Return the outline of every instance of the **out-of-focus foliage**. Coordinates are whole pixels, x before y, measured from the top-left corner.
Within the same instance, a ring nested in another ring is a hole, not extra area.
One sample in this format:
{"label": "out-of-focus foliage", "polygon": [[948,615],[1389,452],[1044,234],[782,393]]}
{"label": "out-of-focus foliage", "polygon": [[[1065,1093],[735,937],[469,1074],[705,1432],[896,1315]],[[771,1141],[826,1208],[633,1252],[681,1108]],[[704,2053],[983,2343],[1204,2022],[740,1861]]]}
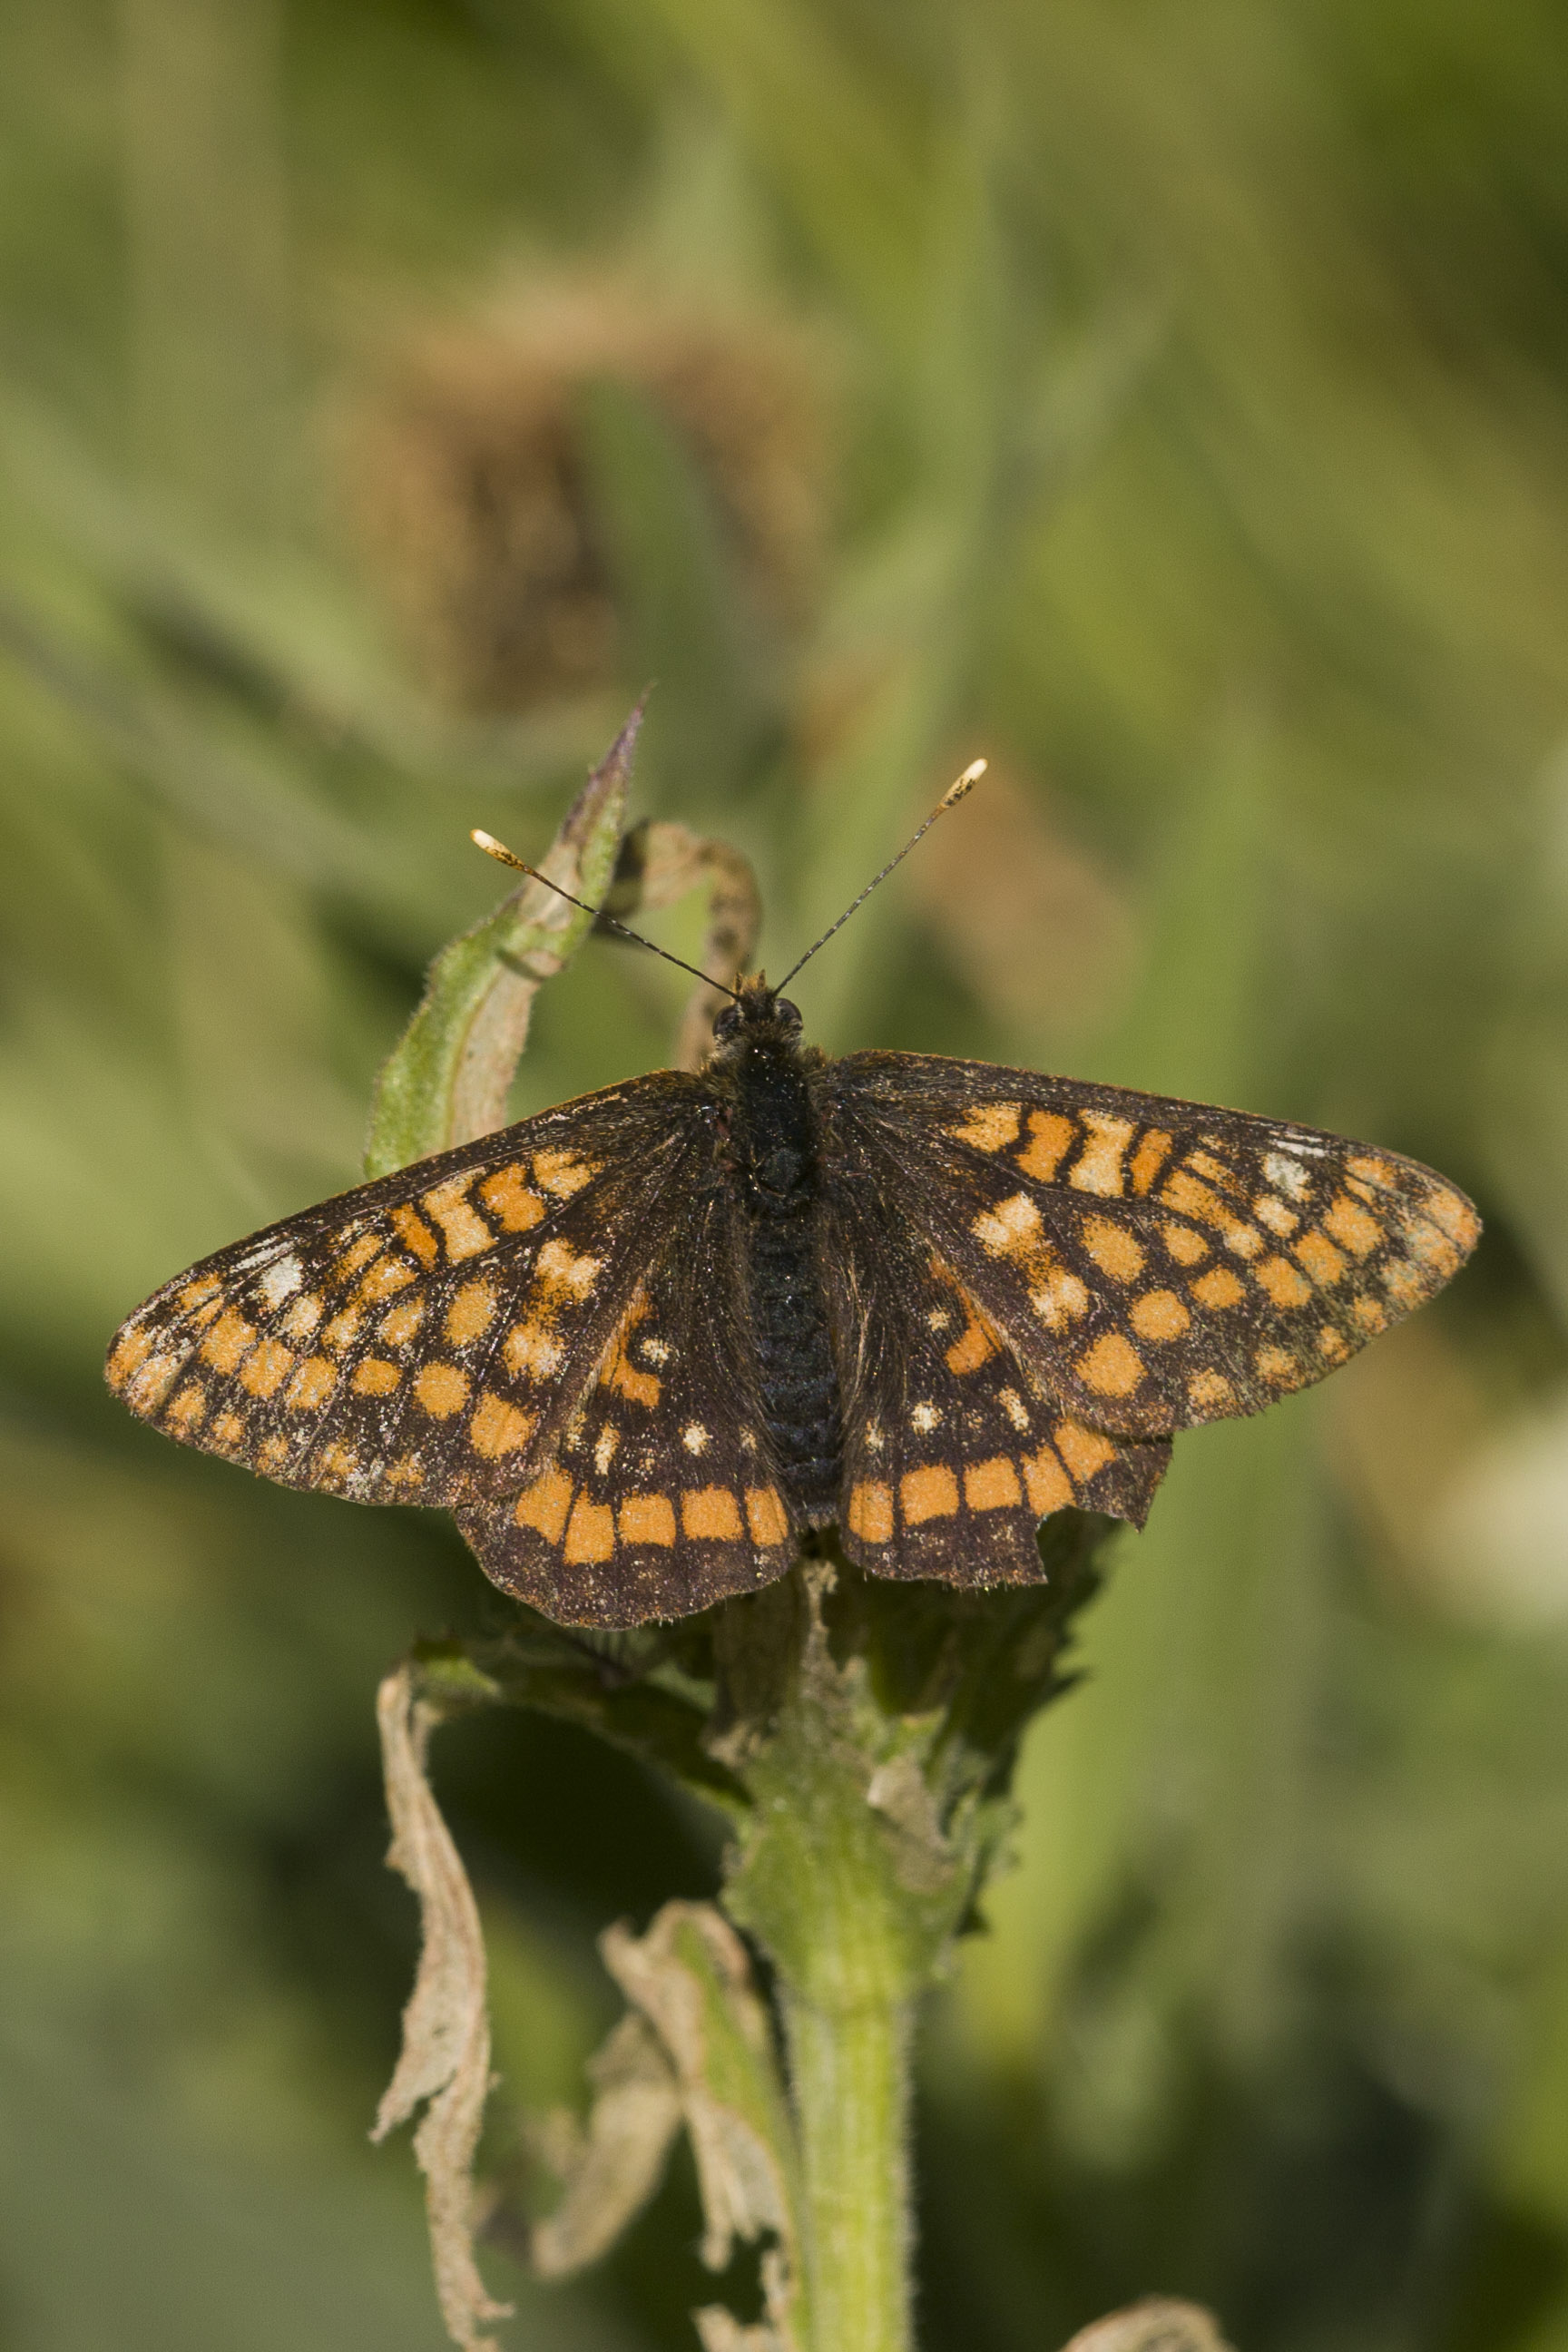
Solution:
{"label": "out-of-focus foliage", "polygon": [[[1453,1296],[1315,1395],[1192,1439],[1087,1625],[1088,1685],[1045,1720],[1026,1758],[1021,1853],[931,2032],[921,2145],[926,2344],[1023,2352],[1148,2289],[1212,2303],[1242,2352],[1551,2352],[1568,2346],[1568,21],[1544,0],[6,0],[0,6],[0,2336],[28,2352],[437,2344],[408,2157],[363,2146],[412,1969],[413,1906],[382,1868],[371,1694],[411,1634],[480,1626],[500,1607],[440,1522],[279,1493],[165,1446],[102,1396],[100,1348],[130,1305],[199,1253],[354,1178],[369,1087],[437,945],[494,900],[470,824],[533,851],[650,675],[641,807],[737,841],[763,873],[774,969],[830,918],[976,751],[999,771],[802,979],[815,1035],[1016,1058],[1334,1125],[1433,1160],[1479,1197],[1489,1234]],[[445,1735],[442,1790],[483,1892],[510,2102],[568,2100],[614,2006],[592,1936],[713,1884],[714,1831],[582,1735],[499,1718]],[[564,2352],[674,2352],[702,2294],[690,2181],[677,2179],[602,2277],[567,2292],[515,2283],[518,2340]],[[542,999],[519,1101],[533,1107],[664,1058],[680,983],[599,942]]]}

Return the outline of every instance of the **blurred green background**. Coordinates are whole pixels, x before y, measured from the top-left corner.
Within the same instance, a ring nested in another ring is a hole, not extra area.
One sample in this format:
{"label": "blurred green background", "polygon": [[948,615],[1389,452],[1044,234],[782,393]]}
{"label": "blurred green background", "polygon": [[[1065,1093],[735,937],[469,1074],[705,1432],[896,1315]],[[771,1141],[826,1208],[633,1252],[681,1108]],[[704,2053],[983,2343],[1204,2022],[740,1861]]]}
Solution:
{"label": "blurred green background", "polygon": [[[819,1041],[965,1051],[1213,1098],[1344,1129],[1433,1160],[1479,1198],[1489,1233],[1452,1294],[1315,1394],[1184,1441],[1146,1536],[1124,1540],[1081,1643],[1089,1678],[1030,1741],[1018,1862],[928,2027],[920,2134],[927,2352],[1047,2352],[1092,2315],[1153,2288],[1212,2303],[1243,2352],[1550,2352],[1568,2335],[1568,16],[1531,0],[4,0],[0,7],[0,2344],[21,2352],[434,2352],[440,2343],[409,2151],[364,2146],[414,1963],[413,1902],[384,1869],[373,1687],[414,1633],[483,1625],[501,1608],[443,1521],[274,1491],[132,1424],[99,1385],[106,1338],[146,1290],[211,1247],[354,1181],[370,1085],[437,945],[497,895],[465,834],[478,823],[532,852],[652,675],[638,808],[724,835],[758,864],[775,971],[841,906],[974,753],[994,773],[800,983]],[[521,1717],[445,1733],[437,1773],[486,1910],[507,2109],[566,2099],[616,2005],[592,1947],[605,1922],[715,1885],[715,1831],[586,1738]],[[675,2352],[706,2294],[690,2177],[682,2168],[604,2272],[549,2293],[492,2262],[521,2313],[507,2340],[561,2352]],[[665,1058],[679,982],[599,941],[543,999],[518,1100],[534,1108]]]}

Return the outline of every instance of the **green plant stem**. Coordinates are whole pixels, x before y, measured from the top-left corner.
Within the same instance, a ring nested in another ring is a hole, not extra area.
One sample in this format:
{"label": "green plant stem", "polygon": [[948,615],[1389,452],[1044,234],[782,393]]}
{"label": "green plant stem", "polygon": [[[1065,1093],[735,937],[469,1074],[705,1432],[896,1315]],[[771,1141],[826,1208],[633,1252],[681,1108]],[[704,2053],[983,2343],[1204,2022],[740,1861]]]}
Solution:
{"label": "green plant stem", "polygon": [[[869,1997],[829,2009],[784,1989],[783,2006],[801,2162],[803,2250],[815,2352],[854,2346],[856,2352],[908,2352],[910,2345],[909,2109],[912,2000]],[[854,1935],[852,1891],[837,1888],[850,1899],[837,1918],[819,1922],[826,1942]]]}

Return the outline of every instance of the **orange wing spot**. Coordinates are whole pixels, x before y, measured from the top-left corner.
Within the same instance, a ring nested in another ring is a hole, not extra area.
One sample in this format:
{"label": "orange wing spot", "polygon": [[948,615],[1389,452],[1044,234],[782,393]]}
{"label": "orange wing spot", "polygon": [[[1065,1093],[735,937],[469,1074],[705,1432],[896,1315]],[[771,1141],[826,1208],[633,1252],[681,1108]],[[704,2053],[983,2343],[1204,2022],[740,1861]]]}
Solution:
{"label": "orange wing spot", "polygon": [[327,1358],[314,1355],[300,1365],[289,1385],[283,1401],[292,1411],[313,1412],[324,1405],[336,1385],[338,1370]]}
{"label": "orange wing spot", "polygon": [[684,1534],[694,1540],[737,1540],[742,1533],[739,1502],[734,1491],[712,1486],[700,1489],[686,1490],[681,1496],[681,1519]]}
{"label": "orange wing spot", "polygon": [[1341,1279],[1346,1271],[1349,1262],[1344,1255],[1322,1234],[1310,1229],[1294,1245],[1293,1255],[1318,1286],[1331,1286]]}
{"label": "orange wing spot", "polygon": [[441,1231],[448,1259],[458,1261],[480,1254],[493,1246],[496,1237],[466,1196],[473,1178],[468,1173],[448,1178],[422,1196],[419,1205]]}
{"label": "orange wing spot", "polygon": [[416,1277],[412,1268],[402,1258],[388,1254],[365,1273],[359,1287],[358,1297],[368,1303],[374,1303],[395,1295],[415,1282]]}
{"label": "orange wing spot", "polygon": [[1226,1268],[1216,1268],[1190,1284],[1191,1292],[1199,1304],[1206,1309],[1218,1310],[1236,1307],[1246,1296],[1244,1285],[1236,1274]]}
{"label": "orange wing spot", "polygon": [[1102,1218],[1089,1217],[1084,1220],[1079,1234],[1084,1246],[1100,1270],[1120,1282],[1134,1282],[1143,1271],[1144,1251],[1130,1233]]}
{"label": "orange wing spot", "polygon": [[997,1351],[997,1341],[979,1319],[972,1316],[964,1332],[945,1352],[944,1361],[953,1374],[961,1376],[975,1371]]}
{"label": "orange wing spot", "polygon": [[165,1418],[181,1430],[188,1433],[199,1426],[208,1409],[208,1398],[205,1389],[199,1382],[187,1382],[175,1395],[166,1409]]}
{"label": "orange wing spot", "polygon": [[337,1261],[332,1270],[333,1284],[343,1286],[370,1261],[380,1254],[383,1246],[382,1235],[374,1231],[361,1234]]}
{"label": "orange wing spot", "polygon": [[471,1385],[468,1375],[455,1365],[437,1363],[427,1364],[416,1376],[413,1385],[414,1395],[423,1409],[434,1418],[447,1418],[460,1411],[468,1401]]}
{"label": "orange wing spot", "polygon": [[1255,1277],[1275,1304],[1281,1308],[1289,1308],[1304,1303],[1311,1295],[1310,1284],[1283,1257],[1276,1255],[1266,1260],[1254,1269]]}
{"label": "orange wing spot", "polygon": [[1200,1176],[1225,1190],[1234,1191],[1237,1189],[1237,1181],[1234,1171],[1226,1164],[1205,1150],[1194,1150],[1187,1155],[1185,1165]]}
{"label": "orange wing spot", "polygon": [[1145,1367],[1140,1355],[1120,1333],[1107,1333],[1078,1360],[1077,1369],[1084,1382],[1100,1395],[1124,1397],[1136,1389],[1145,1377]]}
{"label": "orange wing spot", "polygon": [[188,1309],[196,1307],[217,1295],[224,1286],[216,1276],[206,1276],[186,1284],[178,1294],[179,1305]]}
{"label": "orange wing spot", "polygon": [[360,1468],[360,1459],[357,1451],[340,1440],[334,1440],[323,1448],[318,1459],[320,1468],[328,1476],[346,1484],[354,1478]]}
{"label": "orange wing spot", "polygon": [[1029,1303],[1037,1318],[1053,1331],[1060,1331],[1081,1318],[1089,1306],[1089,1293],[1080,1278],[1062,1269],[1053,1269],[1043,1282],[1029,1293]]}
{"label": "orange wing spot", "polygon": [[512,1326],[502,1346],[502,1355],[508,1369],[515,1374],[528,1374],[539,1380],[548,1379],[558,1368],[565,1353],[562,1343],[549,1325],[536,1320]]}
{"label": "orange wing spot", "polygon": [[108,1376],[111,1385],[118,1387],[138,1370],[152,1352],[153,1344],[151,1334],[145,1328],[127,1327],[119,1334],[109,1360]]}
{"label": "orange wing spot", "polygon": [[1378,1246],[1383,1237],[1379,1223],[1342,1192],[1321,1219],[1325,1231],[1344,1248],[1357,1256],[1365,1256]]}
{"label": "orange wing spot", "polygon": [[1211,1370],[1199,1373],[1190,1379],[1187,1385],[1189,1402],[1194,1408],[1206,1412],[1216,1412],[1235,1402],[1231,1382],[1222,1375]]}
{"label": "orange wing spot", "polygon": [[574,1492],[573,1480],[558,1466],[553,1466],[519,1494],[512,1514],[514,1524],[539,1531],[552,1546],[559,1543],[565,1527]]}
{"label": "orange wing spot", "polygon": [[900,1499],[904,1524],[911,1527],[933,1518],[953,1516],[957,1512],[959,1500],[957,1482],[952,1470],[943,1465],[932,1465],[906,1474],[900,1482]]}
{"label": "orange wing spot", "polygon": [[405,1346],[416,1335],[423,1320],[426,1309],[423,1299],[405,1299],[387,1312],[377,1327],[377,1336],[387,1345],[399,1348]]}
{"label": "orange wing spot", "polygon": [[1000,1202],[994,1210],[982,1213],[973,1220],[971,1230],[990,1255],[1000,1256],[1026,1255],[1037,1244],[1042,1223],[1040,1211],[1027,1194],[1020,1192]]}
{"label": "orange wing spot", "polygon": [[593,1503],[585,1492],[579,1494],[572,1511],[565,1533],[564,1558],[568,1565],[600,1564],[613,1557],[616,1546],[613,1507]]}
{"label": "orange wing spot", "polygon": [[595,1166],[565,1150],[546,1150],[533,1155],[531,1171],[534,1183],[558,1198],[569,1198],[592,1182],[596,1172]]}
{"label": "orange wing spot", "polygon": [[204,1339],[200,1352],[203,1359],[225,1374],[235,1371],[256,1336],[255,1328],[230,1307]]}
{"label": "orange wing spot", "polygon": [[945,1132],[954,1139],[980,1151],[994,1152],[1016,1141],[1020,1131],[1021,1106],[1016,1103],[993,1103],[976,1107],[962,1123],[948,1128]]}
{"label": "orange wing spot", "polygon": [[249,1393],[259,1398],[268,1398],[274,1394],[297,1362],[296,1355],[274,1339],[263,1339],[246,1362],[240,1376],[241,1386]]}
{"label": "orange wing spot", "polygon": [[256,1459],[257,1466],[264,1475],[272,1475],[286,1466],[291,1450],[290,1440],[280,1434],[273,1434],[265,1440],[258,1450]]}
{"label": "orange wing spot", "polygon": [[1045,1181],[1053,1181],[1060,1164],[1076,1139],[1077,1130],[1074,1120],[1058,1113],[1035,1111],[1028,1118],[1029,1142],[1026,1149],[1016,1155],[1016,1163],[1021,1171]]}
{"label": "orange wing spot", "polygon": [[482,1393],[469,1425],[469,1440],[475,1451],[488,1460],[522,1450],[537,1423],[537,1415],[514,1406],[488,1391]]}
{"label": "orange wing spot", "polygon": [[219,1414],[211,1425],[210,1438],[221,1446],[238,1446],[245,1437],[244,1425],[239,1417],[231,1412],[226,1412]]}
{"label": "orange wing spot", "polygon": [[893,1509],[891,1489],[888,1485],[879,1482],[860,1482],[852,1486],[847,1511],[848,1530],[864,1542],[881,1545],[890,1540],[893,1533]]}
{"label": "orange wing spot", "polygon": [[1209,1245],[1205,1239],[1187,1226],[1167,1222],[1162,1225],[1162,1234],[1166,1247],[1172,1256],[1181,1265],[1192,1265],[1202,1262],[1209,1254]]}
{"label": "orange wing spot", "polygon": [[1142,1196],[1149,1192],[1173,1148],[1173,1138],[1169,1132],[1150,1128],[1142,1136],[1129,1163],[1133,1193]]}
{"label": "orange wing spot", "polygon": [[1265,1192],[1257,1196],[1252,1202],[1252,1213],[1255,1218],[1279,1238],[1289,1238],[1300,1226],[1300,1217],[1273,1192]]}
{"label": "orange wing spot", "polygon": [[1080,1486],[1087,1486],[1097,1473],[1115,1458],[1116,1445],[1100,1432],[1090,1430],[1071,1420],[1065,1419],[1055,1425],[1052,1434],[1056,1449],[1068,1470]]}
{"label": "orange wing spot", "polygon": [[546,1215],[546,1204],[527,1184],[521,1164],[513,1162],[489,1175],[479,1185],[479,1197],[507,1233],[527,1232]]}
{"label": "orange wing spot", "polygon": [[493,1320],[497,1310],[497,1291],[489,1281],[473,1280],[462,1285],[452,1300],[446,1316],[446,1331],[448,1341],[455,1346],[466,1345],[481,1337]]}
{"label": "orange wing spot", "polygon": [[1363,1293],[1354,1297],[1351,1303],[1352,1315],[1361,1327],[1370,1333],[1376,1333],[1386,1328],[1389,1318],[1386,1311],[1378,1300]]}
{"label": "orange wing spot", "polygon": [[1414,1268],[1402,1261],[1394,1260],[1384,1271],[1384,1284],[1388,1296],[1401,1312],[1407,1312],[1422,1303],[1426,1294],[1426,1286]]}
{"label": "orange wing spot", "polygon": [[279,1328],[284,1336],[300,1341],[308,1339],[320,1325],[323,1312],[323,1302],[318,1294],[309,1293],[294,1300],[282,1318]]}
{"label": "orange wing spot", "polygon": [[1231,1221],[1221,1227],[1220,1237],[1226,1248],[1232,1254],[1244,1259],[1253,1258],[1264,1245],[1263,1237],[1253,1224]]}
{"label": "orange wing spot", "polygon": [[672,1502],[666,1495],[650,1493],[626,1496],[619,1507],[619,1532],[623,1543],[653,1545],[666,1549],[674,1547],[677,1538],[677,1524]]}
{"label": "orange wing spot", "polygon": [[353,1391],[361,1395],[382,1396],[391,1393],[398,1385],[402,1376],[401,1368],[385,1360],[373,1357],[363,1360],[355,1369],[351,1382]]}
{"label": "orange wing spot", "polygon": [[963,1474],[963,1500],[970,1510],[976,1511],[1020,1507],[1023,1501],[1023,1491],[1015,1464],[1006,1457],[996,1457],[967,1467]]}
{"label": "orange wing spot", "polygon": [[659,1377],[632,1365],[627,1352],[634,1331],[653,1313],[646,1290],[639,1285],[602,1360],[598,1377],[600,1385],[648,1409],[658,1405],[663,1389]]}
{"label": "orange wing spot", "polygon": [[746,1488],[744,1498],[747,1523],[753,1543],[767,1549],[787,1541],[789,1530],[788,1521],[782,1499],[775,1488],[770,1486]]}
{"label": "orange wing spot", "polygon": [[1470,1202],[1454,1188],[1444,1187],[1430,1192],[1423,1204],[1426,1214],[1436,1222],[1461,1251],[1473,1247],[1481,1231],[1480,1220]]}
{"label": "orange wing spot", "polygon": [[1258,1349],[1254,1359],[1257,1369],[1265,1379],[1277,1385],[1289,1386],[1299,1381],[1300,1375],[1298,1360],[1293,1354],[1277,1346],[1269,1345]]}
{"label": "orange wing spot", "polygon": [[1133,1302],[1129,1312],[1129,1318],[1134,1330],[1144,1339],[1168,1341],[1180,1338],[1189,1327],[1191,1318],[1187,1308],[1175,1293],[1168,1289],[1158,1289],[1142,1294]]}
{"label": "orange wing spot", "polygon": [[1349,1344],[1342,1332],[1331,1326],[1325,1326],[1318,1332],[1318,1347],[1320,1351],[1329,1361],[1337,1363],[1344,1359],[1350,1351]]}
{"label": "orange wing spot", "polygon": [[1371,1155],[1364,1154],[1349,1158],[1345,1162],[1349,1174],[1382,1189],[1388,1184],[1393,1171],[1385,1161]]}
{"label": "orange wing spot", "polygon": [[327,1324],[321,1335],[322,1344],[341,1352],[357,1341],[363,1320],[363,1310],[356,1305],[341,1312]]}
{"label": "orange wing spot", "polygon": [[1029,1508],[1040,1518],[1073,1504],[1076,1491],[1071,1480],[1050,1446],[1043,1444],[1036,1454],[1025,1457],[1022,1465]]}
{"label": "orange wing spot", "polygon": [[1422,1216],[1407,1221],[1405,1229],[1405,1244],[1411,1255],[1423,1265],[1434,1269],[1445,1279],[1454,1271],[1459,1262],[1458,1251],[1443,1233]]}
{"label": "orange wing spot", "polygon": [[410,1253],[427,1269],[435,1265],[440,1257],[440,1245],[435,1234],[412,1207],[405,1204],[389,1210],[388,1220]]}
{"label": "orange wing spot", "polygon": [[425,1469],[416,1454],[409,1454],[402,1456],[387,1469],[384,1475],[384,1485],[395,1491],[417,1492],[425,1484]]}
{"label": "orange wing spot", "polygon": [[535,1267],[535,1285],[547,1293],[563,1294],[580,1300],[591,1295],[602,1266],[602,1260],[590,1255],[574,1253],[568,1244],[557,1238],[547,1243],[540,1249]]}
{"label": "orange wing spot", "polygon": [[1162,1185],[1159,1198],[1168,1206],[1185,1215],[1206,1223],[1230,1224],[1233,1221],[1230,1211],[1211,1190],[1179,1166]]}

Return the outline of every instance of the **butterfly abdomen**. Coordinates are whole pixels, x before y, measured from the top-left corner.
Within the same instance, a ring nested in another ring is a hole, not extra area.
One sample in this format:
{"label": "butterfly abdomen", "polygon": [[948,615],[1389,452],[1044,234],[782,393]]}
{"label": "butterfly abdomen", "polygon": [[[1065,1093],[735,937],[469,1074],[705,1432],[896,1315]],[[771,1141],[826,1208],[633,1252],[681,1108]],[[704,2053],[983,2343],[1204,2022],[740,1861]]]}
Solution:
{"label": "butterfly abdomen", "polygon": [[824,1524],[837,1517],[842,1447],[838,1384],[829,1341],[818,1260],[819,1174],[814,1118],[804,1063],[793,1045],[754,1044],[736,1066],[731,1150],[746,1236],[749,1304],[760,1376],[762,1415],[788,1504],[810,1524]]}

